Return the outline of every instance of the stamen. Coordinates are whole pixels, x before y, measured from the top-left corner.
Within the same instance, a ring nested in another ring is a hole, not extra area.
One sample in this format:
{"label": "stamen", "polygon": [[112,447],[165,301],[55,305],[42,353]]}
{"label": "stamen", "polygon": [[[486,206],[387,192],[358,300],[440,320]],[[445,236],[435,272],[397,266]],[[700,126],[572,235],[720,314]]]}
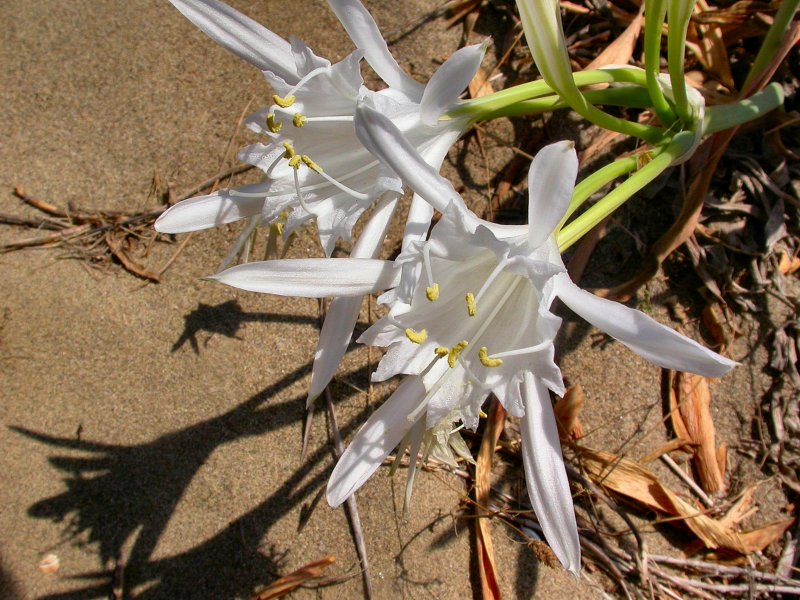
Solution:
{"label": "stamen", "polygon": [[467,311],[469,316],[472,317],[476,316],[476,312],[477,310],[475,298],[472,293],[467,293],[466,296]]}
{"label": "stamen", "polygon": [[498,367],[503,364],[503,360],[498,358],[493,358],[489,357],[487,347],[484,346],[479,349],[479,360],[485,367],[490,368]]}
{"label": "stamen", "polygon": [[[430,244],[426,243],[423,247],[422,254],[423,259],[423,263],[426,272],[428,284],[431,286],[435,285],[433,280],[431,263],[430,254]],[[438,285],[437,287],[437,298],[438,296]]]}
{"label": "stamen", "polygon": [[427,332],[424,328],[418,332],[411,328],[406,328],[405,333],[406,337],[412,342],[416,344],[420,344],[424,343],[427,338]]}
{"label": "stamen", "polygon": [[436,302],[439,298],[439,286],[437,283],[433,283],[431,286],[426,288],[426,295],[427,299],[431,302]]}
{"label": "stamen", "polygon": [[476,302],[481,299],[485,292],[503,269],[506,263],[506,257],[504,256],[499,262],[498,264],[491,273],[475,297]]}
{"label": "stamen", "polygon": [[455,368],[456,363],[460,354],[468,345],[468,341],[461,341],[452,347],[449,352],[448,357],[448,364],[450,368]]}
{"label": "stamen", "polygon": [[369,195],[365,193],[359,192],[347,186],[336,179],[323,172],[322,168],[314,163],[309,157],[309,161],[317,168],[315,168],[310,165],[308,166],[316,171],[316,172],[333,185],[358,200],[365,201],[370,199]]}
{"label": "stamen", "polygon": [[[289,160],[289,165],[295,169],[295,171],[297,171],[303,158],[299,155],[293,155]],[[299,190],[299,185],[298,188]]]}
{"label": "stamen", "polygon": [[538,344],[529,347],[513,350],[497,353],[492,356],[496,359],[507,357],[517,356],[527,354],[532,354],[540,351],[548,347],[553,342],[546,340]]}
{"label": "stamen", "polygon": [[293,118],[293,125],[298,128],[303,127],[307,121],[307,118],[299,112],[296,112]]}
{"label": "stamen", "polygon": [[275,94],[272,98],[274,103],[283,108],[287,108],[293,105],[296,99],[294,95],[290,95],[285,98],[280,97],[279,95]]}
{"label": "stamen", "polygon": [[437,347],[434,352],[435,352],[436,356],[440,358],[443,358],[449,355],[450,350],[448,348],[444,347]]}
{"label": "stamen", "polygon": [[284,158],[290,159],[294,157],[295,157],[296,153],[294,149],[290,143],[289,142],[285,142],[282,144],[285,149]]}
{"label": "stamen", "polygon": [[479,417],[484,418],[488,418],[488,416],[482,409],[480,410],[479,411]]}
{"label": "stamen", "polygon": [[316,172],[321,174],[324,170],[307,155],[302,155],[302,161],[311,169]]}
{"label": "stamen", "polygon": [[298,166],[292,165],[295,170],[293,171],[295,187],[299,203],[302,208],[308,213],[316,217],[317,215],[307,204],[303,198],[302,192],[300,187],[299,178],[298,172],[301,159],[300,155],[297,155],[289,161],[291,166],[292,161],[297,161],[296,164]]}
{"label": "stamen", "polygon": [[268,129],[273,133],[278,133],[282,127],[282,123],[276,122],[274,113],[269,113],[266,118],[266,124]]}

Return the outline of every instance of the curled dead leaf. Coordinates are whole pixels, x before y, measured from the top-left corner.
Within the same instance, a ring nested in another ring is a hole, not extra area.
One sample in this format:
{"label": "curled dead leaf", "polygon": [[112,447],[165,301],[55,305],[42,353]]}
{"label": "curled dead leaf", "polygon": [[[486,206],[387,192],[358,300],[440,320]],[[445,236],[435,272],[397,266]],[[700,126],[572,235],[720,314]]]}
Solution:
{"label": "curled dead leaf", "polygon": [[563,398],[561,398],[554,404],[554,409],[559,431],[559,437],[564,441],[581,439],[586,434],[578,417],[584,406],[585,400],[581,385],[574,385],[567,389]]}
{"label": "curled dead leaf", "polygon": [[297,570],[277,580],[270,585],[259,592],[251,596],[251,600],[272,600],[286,595],[293,591],[311,579],[316,579],[322,576],[324,570],[336,561],[335,557],[328,555],[317,561],[309,563]]}

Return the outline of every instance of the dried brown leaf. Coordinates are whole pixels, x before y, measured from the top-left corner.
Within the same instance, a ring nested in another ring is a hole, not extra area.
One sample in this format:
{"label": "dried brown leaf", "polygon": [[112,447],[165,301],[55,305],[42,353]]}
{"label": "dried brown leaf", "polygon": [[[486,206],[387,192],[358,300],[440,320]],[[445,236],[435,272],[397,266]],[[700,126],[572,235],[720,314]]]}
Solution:
{"label": "dried brown leaf", "polygon": [[479,68],[472,80],[470,82],[468,88],[470,97],[474,99],[489,95],[495,92],[491,83],[487,78],[486,72],[483,68]]}
{"label": "dried brown leaf", "polygon": [[701,510],[685,501],[666,486],[650,471],[639,464],[607,452],[581,447],[578,451],[584,469],[591,479],[606,489],[631,499],[645,507],[673,517],[687,526],[708,549],[719,549],[738,554],[746,555],[761,550],[773,541],[778,540],[795,519],[789,519],[770,524],[760,529],[744,532],[737,531],[737,519],[742,516],[746,500],[742,500],[724,519],[714,519],[704,514]]}
{"label": "dried brown leaf", "polygon": [[680,450],[691,453],[691,443],[687,439],[678,437],[669,441],[639,460],[639,464],[645,465],[657,459],[666,454]]}
{"label": "dried brown leaf", "polygon": [[644,4],[642,6],[637,16],[615,40],[610,44],[593,60],[587,65],[586,69],[598,69],[610,65],[627,65],[633,54],[636,44],[641,32],[644,18],[643,14]]}
{"label": "dried brown leaf", "polygon": [[325,569],[335,562],[335,557],[328,555],[320,560],[310,563],[291,573],[277,580],[261,591],[251,596],[251,600],[271,600],[282,597],[290,593],[308,581],[321,577]]}
{"label": "dried brown leaf", "polygon": [[567,389],[563,398],[561,398],[555,403],[554,410],[558,425],[560,438],[565,441],[581,439],[586,434],[579,419],[579,415],[583,408],[585,403],[584,394],[580,385],[574,385]]}
{"label": "dried brown leaf", "polygon": [[711,397],[707,379],[695,374],[677,372],[673,378],[670,393],[676,398],[670,401],[670,406],[676,405],[678,409],[677,413],[673,413],[673,425],[676,421],[676,414],[680,415],[686,434],[679,437],[685,437],[694,445],[693,460],[702,488],[707,492],[714,493],[723,491],[725,486],[719,466],[715,441],[715,429],[710,411]]}
{"label": "dried brown leaf", "polygon": [[781,251],[779,261],[778,268],[781,274],[786,275],[792,275],[800,269],[800,257],[796,256],[790,256],[786,251]]}
{"label": "dried brown leaf", "polygon": [[505,411],[502,406],[497,400],[493,400],[490,410],[477,459],[475,481],[476,504],[475,508],[477,517],[475,531],[479,570],[483,600],[491,600],[501,598],[491,536],[488,510],[491,487],[491,468],[496,446],[505,424]]}

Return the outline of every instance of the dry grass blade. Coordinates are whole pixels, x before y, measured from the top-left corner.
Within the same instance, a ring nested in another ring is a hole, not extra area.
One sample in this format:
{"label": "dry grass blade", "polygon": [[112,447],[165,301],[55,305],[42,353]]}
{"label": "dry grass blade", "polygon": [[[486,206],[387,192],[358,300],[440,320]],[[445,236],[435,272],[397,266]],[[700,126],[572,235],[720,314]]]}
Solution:
{"label": "dry grass blade", "polygon": [[[734,82],[730,67],[730,60],[724,39],[722,26],[715,24],[697,24],[691,23],[689,28],[690,40],[687,40],[687,46],[695,55],[708,72],[729,90],[734,88]],[[699,0],[696,5],[696,12],[698,16],[711,10],[706,0]]]}
{"label": "dry grass blade", "polygon": [[497,400],[493,399],[477,460],[475,482],[476,505],[475,509],[477,518],[475,529],[479,571],[483,600],[500,599],[498,578],[491,537],[489,521],[486,517],[490,514],[488,510],[491,490],[491,468],[497,442],[503,430],[505,422],[505,411]]}
{"label": "dry grass blade", "polygon": [[677,372],[672,378],[669,402],[673,427],[679,439],[690,441],[693,447],[693,462],[703,490],[710,493],[718,493],[724,491],[725,487],[723,472],[718,461],[718,451],[715,444],[715,429],[710,411],[711,397],[707,380],[699,375]]}
{"label": "dry grass blade", "polygon": [[717,549],[740,555],[746,555],[763,550],[770,543],[779,539],[795,519],[789,519],[773,523],[756,530],[742,532],[738,530],[738,522],[741,518],[745,501],[740,501],[725,518],[715,519],[706,515],[698,508],[684,500],[666,486],[649,470],[639,464],[607,452],[582,447],[577,450],[582,466],[590,478],[604,488],[633,500],[642,506],[673,518],[685,524],[707,549]]}
{"label": "dry grass blade", "polygon": [[644,17],[644,4],[642,4],[639,12],[635,19],[628,25],[624,32],[620,35],[610,44],[594,59],[588,64],[585,70],[598,69],[610,65],[623,65],[628,64],[632,56],[642,29]]}
{"label": "dry grass blade", "polygon": [[270,600],[282,597],[290,593],[305,583],[311,580],[320,578],[326,568],[335,562],[335,557],[328,555],[320,560],[310,563],[291,573],[279,579],[260,592],[251,596],[251,600]]}

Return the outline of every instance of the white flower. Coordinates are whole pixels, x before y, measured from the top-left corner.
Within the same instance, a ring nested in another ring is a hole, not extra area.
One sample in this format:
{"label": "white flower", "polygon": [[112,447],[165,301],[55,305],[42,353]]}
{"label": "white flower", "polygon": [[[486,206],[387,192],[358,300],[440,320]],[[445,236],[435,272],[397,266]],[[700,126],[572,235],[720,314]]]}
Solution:
{"label": "white flower", "polygon": [[[391,196],[402,194],[401,180],[372,156],[357,139],[352,121],[359,96],[369,95],[373,104],[396,124],[414,143],[415,147],[432,165],[439,166],[449,148],[467,126],[467,119],[438,121],[440,116],[455,103],[477,69],[485,51],[486,44],[462,48],[440,67],[426,87],[414,81],[394,61],[372,18],[358,0],[330,0],[330,5],[359,49],[335,65],[317,56],[300,40],[287,41],[217,0],[171,0],[173,4],[208,36],[263,71],[274,92],[272,106],[256,113],[246,122],[251,129],[268,137],[268,141],[241,149],[239,159],[259,167],[267,176],[261,183],[193,198],[171,207],[156,222],[157,231],[176,234],[215,226],[259,215],[263,224],[272,223],[289,210],[284,236],[314,217],[326,255],[330,255],[338,238],[350,239],[351,229],[361,214],[385,193]],[[363,87],[359,68],[362,55],[390,87],[380,92],[370,92]],[[361,251],[371,257],[380,243]]]}
{"label": "white flower", "polygon": [[[452,204],[427,241],[413,244],[396,261],[403,269],[404,285],[382,299],[392,303],[391,312],[363,334],[359,341],[389,348],[372,379],[383,380],[398,374],[410,375],[359,432],[335,468],[328,485],[328,501],[335,507],[361,486],[424,414],[426,430],[449,425],[455,413],[466,427],[475,428],[483,401],[492,391],[510,414],[521,418],[523,460],[530,498],[548,541],[565,568],[577,574],[580,563],[580,550],[570,491],[564,467],[548,389],[563,395],[564,388],[560,371],[554,361],[553,341],[561,321],[549,311],[556,296],[575,312],[656,365],[717,378],[736,364],[635,310],[585,292],[571,282],[560,257],[554,233],[569,204],[578,166],[573,144],[564,142],[543,148],[532,163],[529,176],[529,226],[524,230],[488,224]],[[422,159],[402,153],[406,168],[425,170]],[[436,195],[436,190],[415,189],[423,198]]]}

